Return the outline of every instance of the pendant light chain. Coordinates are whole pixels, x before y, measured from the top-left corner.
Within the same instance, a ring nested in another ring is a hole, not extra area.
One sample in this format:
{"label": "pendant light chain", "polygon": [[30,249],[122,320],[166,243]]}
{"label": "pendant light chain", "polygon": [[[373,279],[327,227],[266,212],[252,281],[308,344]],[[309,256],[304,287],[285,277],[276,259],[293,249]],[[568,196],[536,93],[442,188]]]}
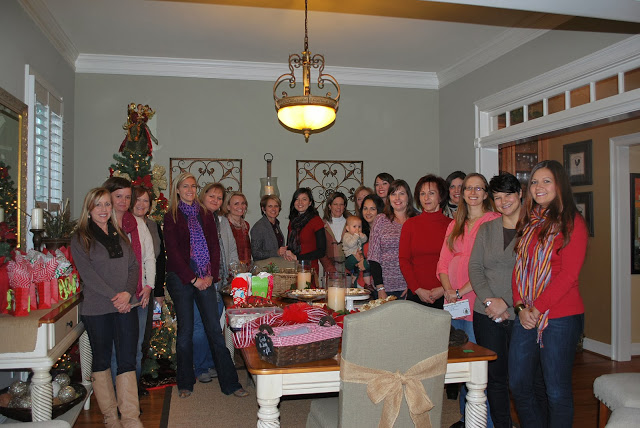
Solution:
{"label": "pendant light chain", "polygon": [[307,8],[308,0],[305,0],[305,32],[304,47],[304,51],[307,52],[308,52],[308,29],[307,12]]}

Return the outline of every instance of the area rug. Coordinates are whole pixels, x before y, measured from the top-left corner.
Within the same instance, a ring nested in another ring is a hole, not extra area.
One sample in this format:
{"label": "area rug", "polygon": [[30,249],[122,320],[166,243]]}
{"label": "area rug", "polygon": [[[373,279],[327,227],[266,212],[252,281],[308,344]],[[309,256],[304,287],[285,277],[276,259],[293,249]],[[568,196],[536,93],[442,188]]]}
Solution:
{"label": "area rug", "polygon": [[[256,393],[254,385],[248,383],[246,371],[239,369],[239,378],[251,396],[244,398],[238,398],[234,396],[226,396],[221,392],[217,380],[204,384],[197,382],[194,387],[194,393],[188,398],[179,398],[177,387],[167,387],[166,391],[161,428],[204,427],[245,428],[256,426],[258,406],[256,399]],[[322,397],[318,395],[305,395],[303,396],[286,396],[281,399],[280,408],[280,414],[281,428],[304,428],[312,399]],[[443,400],[442,427],[448,428],[452,424],[458,421],[460,417],[458,400],[448,400],[445,395]]]}

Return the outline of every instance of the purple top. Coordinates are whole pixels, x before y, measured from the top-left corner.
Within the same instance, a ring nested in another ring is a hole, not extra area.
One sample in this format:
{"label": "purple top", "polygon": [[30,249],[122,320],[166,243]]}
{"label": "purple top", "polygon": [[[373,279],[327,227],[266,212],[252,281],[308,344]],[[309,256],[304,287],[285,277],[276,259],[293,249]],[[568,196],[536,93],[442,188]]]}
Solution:
{"label": "purple top", "polygon": [[375,219],[371,231],[367,259],[379,263],[382,269],[383,283],[386,291],[403,291],[407,288],[407,284],[401,272],[399,264],[399,245],[402,225],[396,223],[391,221],[383,214],[378,214]]}

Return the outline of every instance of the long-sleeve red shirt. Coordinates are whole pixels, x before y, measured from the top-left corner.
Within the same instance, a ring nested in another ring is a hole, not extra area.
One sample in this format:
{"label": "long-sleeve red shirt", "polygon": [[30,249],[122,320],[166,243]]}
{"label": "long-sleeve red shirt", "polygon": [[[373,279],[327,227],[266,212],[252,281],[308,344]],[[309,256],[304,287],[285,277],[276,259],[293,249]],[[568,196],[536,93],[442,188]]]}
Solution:
{"label": "long-sleeve red shirt", "polygon": [[430,290],[442,286],[435,273],[447,227],[452,220],[439,211],[435,213],[423,213],[407,220],[402,228],[399,247],[399,260],[400,268],[410,290],[415,293],[418,288]]}
{"label": "long-sleeve red shirt", "polygon": [[[545,289],[533,303],[536,309],[542,313],[549,309],[549,318],[551,319],[580,314],[584,313],[584,306],[579,291],[578,277],[584,261],[588,239],[588,231],[584,220],[581,215],[577,214],[574,220],[574,228],[567,246],[558,251],[563,246],[564,238],[562,234],[558,234],[554,240],[551,261],[551,280]],[[523,300],[516,285],[515,268],[512,277],[512,288],[514,304]],[[528,252],[533,252],[537,241],[537,231],[528,248]]]}

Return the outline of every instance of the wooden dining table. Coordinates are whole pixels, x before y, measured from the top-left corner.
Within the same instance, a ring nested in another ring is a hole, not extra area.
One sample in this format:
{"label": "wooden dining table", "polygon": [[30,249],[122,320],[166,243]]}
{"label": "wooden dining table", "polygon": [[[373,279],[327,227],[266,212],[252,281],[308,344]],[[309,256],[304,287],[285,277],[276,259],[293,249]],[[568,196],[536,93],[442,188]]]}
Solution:
{"label": "wooden dining table", "polygon": [[[334,358],[280,367],[261,360],[254,345],[240,350],[246,366],[255,383],[257,400],[259,406],[257,428],[274,428],[280,426],[278,405],[282,396],[336,392],[340,391],[340,352]],[[488,362],[497,358],[494,352],[473,343],[468,343],[462,346],[449,348],[447,370],[445,376],[445,383],[457,383],[466,382],[467,388],[465,417],[466,427],[486,427],[487,419],[486,394]]]}

